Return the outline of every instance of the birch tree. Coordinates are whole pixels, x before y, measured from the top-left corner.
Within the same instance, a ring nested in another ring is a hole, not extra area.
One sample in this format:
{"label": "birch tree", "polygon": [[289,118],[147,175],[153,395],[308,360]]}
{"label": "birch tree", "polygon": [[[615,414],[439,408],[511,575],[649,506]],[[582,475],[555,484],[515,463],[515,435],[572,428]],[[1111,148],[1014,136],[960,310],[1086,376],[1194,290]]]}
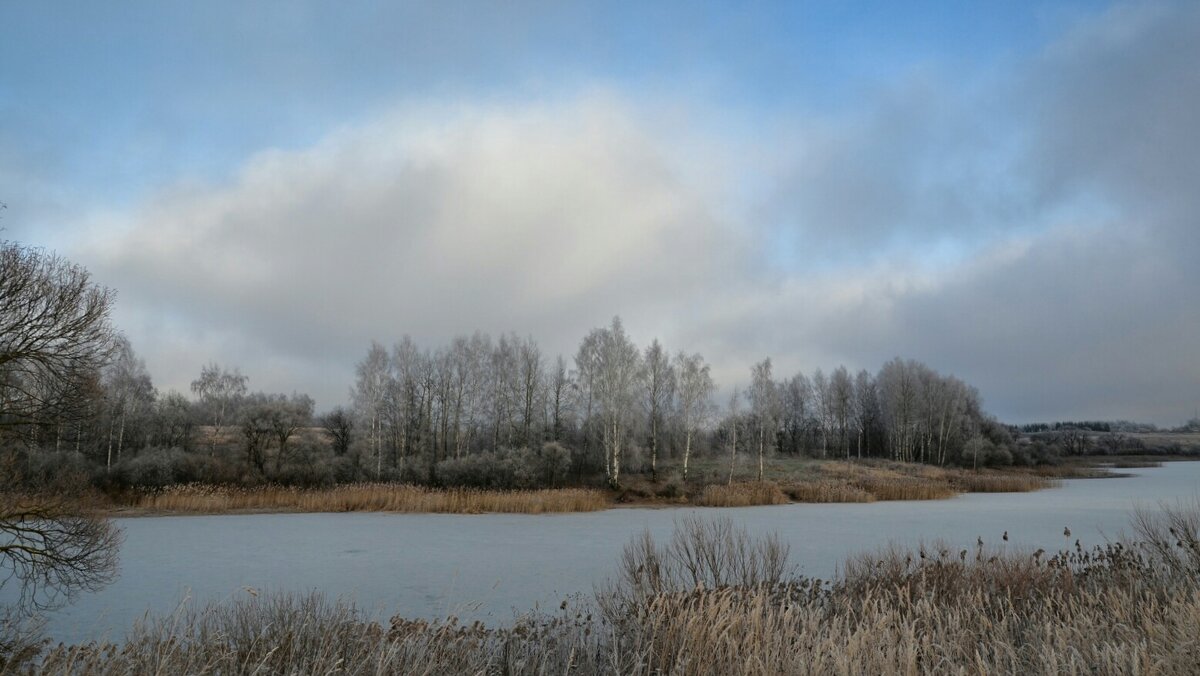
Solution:
{"label": "birch tree", "polygon": [[853,412],[853,383],[845,366],[840,366],[831,373],[828,385],[828,395],[830,410],[830,418],[837,435],[838,451],[848,458],[850,454],[848,439],[849,428]]}
{"label": "birch tree", "polygon": [[[656,338],[644,351],[642,379],[642,405],[648,421],[652,480],[658,481],[657,465],[660,429],[663,423],[665,412],[669,410],[676,386],[676,377],[675,368],[670,362],[670,358]],[[685,450],[684,473],[686,473],[688,451]],[[690,450],[690,434],[687,439],[687,446]]]}
{"label": "birch tree", "polygon": [[383,411],[383,403],[389,380],[389,361],[387,349],[373,340],[365,358],[356,365],[356,382],[351,394],[356,414],[365,426],[370,455],[374,455],[376,479],[382,475],[382,432],[381,419]]}
{"label": "birch tree", "polygon": [[128,340],[123,335],[115,341],[114,358],[104,371],[102,383],[106,393],[108,409],[106,468],[111,468],[114,457],[114,442],[117,462],[121,459],[129,420],[151,410],[154,403],[154,390],[149,373],[143,361],[137,358]]}
{"label": "birch tree", "polygon": [[678,401],[680,424],[684,434],[683,478],[686,482],[693,438],[706,423],[712,411],[711,397],[715,387],[710,371],[710,367],[699,354],[688,355],[681,351],[676,358]]}
{"label": "birch tree", "polygon": [[739,428],[741,423],[741,391],[737,388],[733,388],[728,405],[728,424],[730,439],[730,461],[728,483],[732,485],[735,470]]}
{"label": "birch tree", "polygon": [[212,430],[210,438],[210,453],[214,453],[217,441],[235,415],[237,407],[247,390],[247,378],[237,369],[230,371],[213,362],[201,368],[200,377],[191,383],[191,390],[197,397],[202,407],[207,410]]}
{"label": "birch tree", "polygon": [[592,395],[601,426],[601,439],[605,457],[606,475],[610,484],[615,487],[619,485],[622,457],[629,425],[635,403],[640,358],[637,348],[627,336],[619,317],[614,318],[609,328],[595,329],[585,338],[576,361],[581,370],[590,373]]}
{"label": "birch tree", "polygon": [[757,430],[758,452],[758,481],[764,480],[765,462],[765,450],[768,437],[773,437],[778,416],[778,395],[776,385],[772,378],[772,365],[769,357],[752,366],[752,375],[749,396]]}

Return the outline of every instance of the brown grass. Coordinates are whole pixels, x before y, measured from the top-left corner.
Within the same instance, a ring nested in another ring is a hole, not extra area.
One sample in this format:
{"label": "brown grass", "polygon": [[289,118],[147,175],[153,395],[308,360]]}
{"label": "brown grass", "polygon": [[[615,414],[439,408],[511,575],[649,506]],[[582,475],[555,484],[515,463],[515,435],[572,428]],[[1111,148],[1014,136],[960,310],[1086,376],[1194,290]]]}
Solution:
{"label": "brown grass", "polygon": [[368,483],[344,485],[322,489],[305,489],[271,486],[244,489],[201,485],[182,485],[141,495],[133,507],[150,511],[192,513],[217,513],[240,511],[350,512],[355,511],[449,513],[533,513],[597,511],[610,506],[606,493],[597,490],[573,488],[518,491],[485,491],[461,489],[439,490],[404,484],[381,484]]}
{"label": "brown grass", "polygon": [[1119,469],[1142,468],[1154,468],[1162,466],[1162,462],[1155,460],[1123,459],[1113,461],[1109,466]]}
{"label": "brown grass", "polygon": [[1047,478],[1060,479],[1089,478],[1109,478],[1117,475],[1103,467],[1080,463],[1065,463],[1058,465],[1040,465],[1019,470],[1020,472]]}
{"label": "brown grass", "polygon": [[856,482],[859,487],[875,496],[879,500],[937,500],[953,497],[959,493],[952,485],[934,480],[911,477],[900,477],[902,478],[882,479],[865,478]]}
{"label": "brown grass", "polygon": [[950,480],[954,485],[967,492],[992,493],[1021,492],[1029,492],[1057,486],[1058,482],[1049,478],[1029,474],[1005,473],[984,471],[978,472],[967,470],[960,470],[955,472]]}
{"label": "brown grass", "polygon": [[774,482],[742,482],[729,485],[708,485],[695,501],[696,505],[711,507],[737,507],[786,504],[789,499]]}
{"label": "brown grass", "polygon": [[873,494],[859,487],[848,482],[835,480],[820,480],[799,482],[784,485],[782,489],[792,501],[804,503],[860,503],[873,502],[877,499]]}

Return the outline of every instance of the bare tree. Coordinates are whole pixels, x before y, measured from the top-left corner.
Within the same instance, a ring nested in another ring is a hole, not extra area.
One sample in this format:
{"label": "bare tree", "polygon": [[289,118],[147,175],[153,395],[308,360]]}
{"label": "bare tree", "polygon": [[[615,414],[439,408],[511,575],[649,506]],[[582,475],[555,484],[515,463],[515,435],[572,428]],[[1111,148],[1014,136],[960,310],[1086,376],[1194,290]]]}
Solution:
{"label": "bare tree", "polygon": [[232,371],[225,370],[214,362],[202,367],[201,376],[191,383],[191,390],[198,398],[201,405],[207,409],[212,427],[212,434],[210,438],[210,452],[215,453],[216,444],[228,422],[236,413],[236,409],[246,390],[247,377],[241,374],[236,368]]}
{"label": "bare tree", "polygon": [[176,391],[170,391],[156,399],[151,428],[151,442],[164,447],[177,447],[187,450],[191,446],[194,428],[194,416],[192,412],[192,405],[185,395]]}
{"label": "bare tree", "polygon": [[266,449],[272,432],[271,419],[273,404],[267,394],[257,392],[245,397],[239,409],[239,428],[243,437],[248,467],[256,470],[262,475],[266,470]]}
{"label": "bare tree", "polygon": [[129,420],[151,409],[154,403],[154,390],[149,373],[143,361],[136,357],[129,342],[124,336],[119,336],[115,342],[114,358],[104,371],[103,384],[107,393],[109,412],[106,467],[111,468],[115,441],[116,459],[120,461],[124,445],[126,428]]}
{"label": "bare tree", "polygon": [[[88,272],[59,258],[12,243],[0,243],[0,432],[55,424],[78,415],[80,401],[77,392],[81,385],[94,381],[110,355],[114,333],[107,319],[113,292],[91,284]],[[15,453],[0,462],[0,589],[14,581],[20,585],[17,607],[29,611],[48,608],[70,601],[78,592],[98,589],[112,580],[116,574],[120,534],[107,519],[86,512],[66,497],[70,492],[66,486],[53,495],[30,495],[15,490],[20,483]]]}
{"label": "bare tree", "polygon": [[811,383],[805,374],[799,373],[780,385],[780,402],[781,422],[788,450],[793,453],[807,452],[809,447],[808,443],[812,424],[812,403],[813,396]]}
{"label": "bare tree", "polygon": [[640,363],[638,349],[627,336],[619,318],[615,316],[609,328],[593,330],[585,340],[576,359],[578,368],[591,374],[591,387],[602,426],[601,436],[606,459],[606,473],[610,484],[616,487],[619,483],[622,454],[636,395],[635,391]]}
{"label": "bare tree", "polygon": [[268,423],[272,433],[278,444],[277,465],[282,462],[287,452],[287,445],[292,436],[299,430],[309,425],[312,421],[314,402],[307,394],[301,394],[293,393],[290,397],[281,394],[271,398],[268,414]]}
{"label": "bare tree", "polygon": [[11,242],[2,242],[0,246],[0,431],[19,432],[32,428],[58,426],[64,422],[78,419],[88,408],[81,385],[93,379],[110,358],[115,333],[108,318],[115,293],[92,283],[88,271],[57,256]]}
{"label": "bare tree", "polygon": [[741,412],[740,408],[741,391],[735,387],[731,394],[728,406],[728,423],[730,435],[730,465],[728,483],[732,485],[736,463],[736,459]]}
{"label": "bare tree", "polygon": [[828,386],[828,396],[830,411],[830,418],[837,435],[838,450],[848,458],[850,454],[849,449],[848,435],[850,423],[853,415],[853,406],[854,400],[853,383],[845,366],[839,366],[830,376]]}
{"label": "bare tree", "polygon": [[913,363],[894,358],[882,367],[876,380],[890,449],[893,459],[908,461],[914,460],[916,432],[916,379],[913,372]]}
{"label": "bare tree", "polygon": [[[676,385],[676,376],[675,369],[670,362],[670,358],[656,338],[645,350],[643,361],[642,386],[642,404],[648,419],[651,462],[651,474],[653,482],[658,480],[657,465],[660,429],[662,425],[665,412],[669,409]],[[685,476],[690,442],[690,434],[685,452]]]}
{"label": "bare tree", "polygon": [[858,445],[858,457],[862,457],[865,443],[867,455],[871,454],[870,442],[881,417],[880,407],[877,387],[875,381],[865,369],[856,374],[854,387],[855,401],[854,408]]}
{"label": "bare tree", "polygon": [[570,406],[570,388],[572,384],[564,358],[560,354],[556,359],[550,379],[550,394],[548,398],[551,409],[552,439],[556,441],[562,441],[566,419]]}
{"label": "bare tree", "polygon": [[336,456],[345,456],[349,450],[353,437],[353,415],[343,407],[339,406],[322,417],[320,421],[322,426],[330,436],[332,440],[332,448]]}
{"label": "bare tree", "polygon": [[712,411],[711,397],[715,386],[710,374],[710,367],[699,354],[688,355],[680,351],[676,358],[678,390],[678,409],[680,421],[684,434],[683,478],[686,482],[693,437],[707,421]]}
{"label": "bare tree", "polygon": [[533,447],[535,440],[533,436],[533,427],[539,394],[543,379],[543,363],[540,349],[531,336],[518,343],[517,352],[519,369],[520,403],[522,416],[520,445],[524,447]]}
{"label": "bare tree", "polygon": [[778,416],[778,395],[776,385],[773,380],[771,360],[767,358],[752,367],[752,379],[749,395],[752,411],[756,421],[758,441],[758,481],[764,480],[765,460],[765,450],[768,437],[773,437]]}
{"label": "bare tree", "polygon": [[372,340],[367,356],[356,365],[356,383],[351,393],[356,412],[367,428],[367,439],[370,446],[370,453],[374,456],[376,479],[382,474],[382,443],[381,420],[384,398],[389,378],[389,361],[387,351],[378,343]]}
{"label": "bare tree", "polygon": [[832,400],[830,394],[829,380],[819,367],[814,373],[811,380],[815,414],[821,437],[821,457],[826,457],[828,453],[828,438],[830,429],[832,425]]}

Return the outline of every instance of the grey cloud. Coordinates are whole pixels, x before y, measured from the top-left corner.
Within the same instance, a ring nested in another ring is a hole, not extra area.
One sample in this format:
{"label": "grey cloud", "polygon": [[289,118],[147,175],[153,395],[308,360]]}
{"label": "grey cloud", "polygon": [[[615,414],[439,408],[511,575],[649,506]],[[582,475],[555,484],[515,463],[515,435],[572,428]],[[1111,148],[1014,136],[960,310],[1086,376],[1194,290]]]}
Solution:
{"label": "grey cloud", "polygon": [[[636,339],[704,352],[723,385],[746,380],[750,364],[770,354],[779,373],[845,364],[873,369],[894,355],[916,357],[978,385],[992,411],[1011,421],[1076,417],[1130,417],[1175,424],[1200,400],[1200,273],[1198,253],[1200,142],[1190,115],[1200,104],[1200,9],[1188,4],[1119,6],[1079,26],[1043,53],[1017,64],[995,90],[954,92],[936,75],[898,82],[855,119],[808,120],[789,130],[763,130],[780,139],[755,178],[779,187],[761,210],[728,208],[728,195],[691,181],[687,161],[726,168],[730,184],[743,183],[748,162],[727,139],[710,153],[684,130],[661,133],[635,102],[604,94],[553,103],[414,108],[333,134],[309,150],[261,153],[226,185],[177,188],[117,221],[119,236],[90,241],[75,254],[121,291],[121,318],[162,383],[184,385],[209,358],[242,365],[256,387],[309,390],[326,406],[341,399],[368,339],[388,341],[408,332],[427,345],[473,329],[532,333],[549,351],[570,353],[584,331],[620,313]],[[799,247],[768,263],[763,258],[764,225],[714,215],[755,212],[762,221],[800,229]]]}
{"label": "grey cloud", "polygon": [[[1009,77],[1004,106],[974,107],[943,117],[936,112],[938,97],[963,106],[965,99],[937,92],[874,108],[860,124],[842,128],[802,174],[790,173],[782,185],[793,190],[786,205],[809,232],[810,249],[797,255],[797,268],[846,246],[867,262],[795,280],[765,302],[730,306],[737,318],[714,316],[705,331],[724,336],[728,347],[754,345],[750,353],[791,355],[784,364],[809,370],[839,361],[872,369],[895,354],[919,358],[979,385],[993,412],[1013,421],[1082,417],[1137,418],[1165,424],[1181,423],[1200,401],[1200,305],[1194,301],[1200,286],[1200,189],[1200,139],[1193,122],[1200,98],[1200,7],[1187,3],[1121,5],[1083,23]],[[922,167],[938,163],[969,170],[932,191],[922,188]],[[948,263],[928,253],[944,237],[963,243],[970,256]],[[947,131],[942,122],[963,117],[996,124],[995,133]],[[1000,186],[987,186],[989,172]],[[756,334],[748,326],[771,328]]]}
{"label": "grey cloud", "polygon": [[[145,315],[183,311],[171,331],[201,334],[210,329],[223,329],[197,341],[217,354],[198,354],[185,367],[153,353],[169,335],[137,342],[152,368],[177,385],[205,360],[278,362],[276,375],[257,381],[260,387],[310,389],[325,404],[338,402],[349,383],[352,365],[372,337],[388,343],[406,333],[429,345],[475,329],[531,333],[553,351],[571,351],[578,336],[617,313],[651,330],[668,330],[671,305],[702,296],[715,284],[710,271],[722,267],[745,268],[743,241],[708,212],[704,197],[682,182],[630,109],[613,97],[598,93],[567,102],[516,107],[410,110],[335,135],[308,151],[266,153],[250,161],[231,185],[176,190],[131,217],[117,238],[91,242],[84,256],[103,280],[122,290],[122,300]],[[341,383],[315,383],[305,373],[286,373],[288,360],[306,365],[335,362],[344,370]],[[243,363],[244,370],[254,379],[255,365]]]}

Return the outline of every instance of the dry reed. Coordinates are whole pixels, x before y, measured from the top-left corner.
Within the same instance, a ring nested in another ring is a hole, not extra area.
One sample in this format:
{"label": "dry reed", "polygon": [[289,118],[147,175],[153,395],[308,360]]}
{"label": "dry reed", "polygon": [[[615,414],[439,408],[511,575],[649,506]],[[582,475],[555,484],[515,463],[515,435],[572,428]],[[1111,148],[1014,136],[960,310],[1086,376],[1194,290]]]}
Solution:
{"label": "dry reed", "polygon": [[1058,482],[1049,478],[1020,473],[976,472],[963,470],[954,472],[950,480],[952,484],[967,492],[993,493],[1014,492],[1030,492],[1056,486]]}
{"label": "dry reed", "polygon": [[314,489],[274,486],[239,488],[202,485],[183,485],[143,494],[133,506],[144,510],[189,513],[219,513],[233,511],[345,512],[358,511],[448,513],[536,513],[594,511],[608,508],[609,502],[604,492],[596,490],[575,488],[516,491],[487,491],[463,489],[433,489],[405,484],[383,484],[367,483],[340,485],[332,488]]}
{"label": "dry reed", "polygon": [[953,486],[946,482],[915,477],[878,478],[866,477],[858,479],[855,483],[858,487],[874,496],[877,500],[934,500],[943,499],[955,496],[958,492]]}
{"label": "dry reed", "polygon": [[869,492],[848,482],[839,480],[816,480],[786,484],[782,489],[793,501],[804,503],[856,503],[875,502],[875,496]]}
{"label": "dry reed", "polygon": [[711,507],[737,507],[786,504],[789,500],[774,482],[739,482],[727,485],[714,484],[706,486],[700,495],[695,501],[696,505]]}

